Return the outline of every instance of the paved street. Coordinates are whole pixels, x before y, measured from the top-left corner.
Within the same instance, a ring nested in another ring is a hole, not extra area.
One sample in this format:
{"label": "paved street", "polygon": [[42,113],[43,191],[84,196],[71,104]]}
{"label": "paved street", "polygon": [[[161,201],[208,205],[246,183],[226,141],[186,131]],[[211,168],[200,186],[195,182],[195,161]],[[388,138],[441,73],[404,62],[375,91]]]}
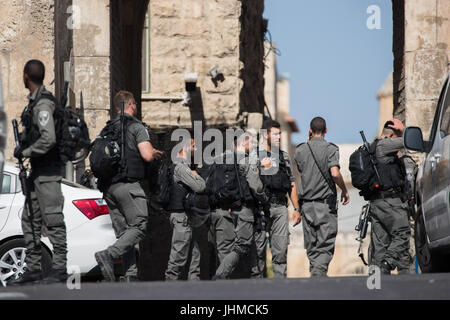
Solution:
{"label": "paved street", "polygon": [[112,283],[81,283],[81,290],[68,290],[66,285],[32,286],[0,288],[0,299],[86,299],[90,300],[101,299],[119,299],[196,300],[213,300],[217,299],[226,300],[270,300],[287,299],[291,300],[342,299],[450,299],[450,274],[429,274],[423,275],[390,276],[381,278],[381,289],[368,290],[367,285],[367,277],[347,277],[316,279],[305,278],[301,279],[229,280],[231,281],[169,282]]}

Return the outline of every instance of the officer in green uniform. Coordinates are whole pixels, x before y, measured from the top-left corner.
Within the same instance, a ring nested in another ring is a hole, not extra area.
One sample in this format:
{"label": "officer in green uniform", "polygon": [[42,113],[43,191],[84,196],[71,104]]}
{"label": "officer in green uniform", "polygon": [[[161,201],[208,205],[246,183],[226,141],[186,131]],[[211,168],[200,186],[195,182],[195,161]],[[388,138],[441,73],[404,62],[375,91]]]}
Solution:
{"label": "officer in green uniform", "polygon": [[[119,91],[114,98],[114,105],[116,112],[120,114],[122,100],[124,102],[125,166],[109,181],[98,181],[98,187],[102,192],[109,209],[109,213],[117,241],[106,249],[95,253],[95,257],[106,281],[115,281],[114,266],[114,260],[122,257],[124,264],[126,281],[137,281],[137,275],[135,247],[145,236],[148,214],[147,197],[143,187],[146,163],[161,157],[162,152],[153,148],[147,130],[140,120],[135,118],[137,113],[137,107],[132,93],[125,91]],[[112,119],[112,124],[120,130],[120,118]]]}
{"label": "officer in green uniform", "polygon": [[375,192],[370,195],[371,207],[370,206],[371,222],[371,240],[369,248],[369,264],[379,266],[383,274],[390,274],[392,270],[397,269],[398,273],[408,273],[410,262],[409,252],[410,238],[410,227],[408,219],[408,206],[406,201],[404,192],[405,182],[405,168],[403,163],[398,159],[398,152],[404,148],[402,133],[405,127],[398,119],[394,119],[387,122],[384,126],[381,136],[372,143],[376,143],[376,151],[377,167],[380,175],[382,190]]}
{"label": "officer in green uniform", "polygon": [[286,277],[287,265],[287,253],[289,242],[289,217],[287,208],[288,204],[288,200],[285,194],[288,194],[294,207],[294,212],[293,216],[294,226],[300,223],[301,219],[296,182],[293,173],[290,159],[288,153],[280,150],[281,126],[276,120],[268,119],[263,122],[262,128],[264,139],[264,143],[263,147],[259,149],[259,155],[261,171],[261,179],[264,185],[266,195],[268,196],[268,204],[266,210],[268,217],[269,240],[272,254],[272,262],[274,273],[274,277]]}
{"label": "officer in green uniform", "polygon": [[337,196],[336,183],[342,191],[341,199],[345,206],[349,201],[349,195],[339,169],[339,150],[337,146],[326,141],[324,137],[327,132],[325,119],[317,117],[310,122],[310,138],[308,142],[299,144],[296,149],[294,157],[301,175],[300,196],[299,194],[303,219],[304,241],[310,263],[310,270],[311,276],[326,276],[329,264],[334,254],[335,240],[337,233]]}
{"label": "officer in green uniform", "polygon": [[41,252],[42,248],[40,240],[42,226],[46,228],[48,237],[53,247],[53,258],[52,269],[49,275],[40,282],[43,283],[51,283],[63,281],[67,278],[66,266],[67,262],[66,229],[62,210],[64,201],[61,189],[61,162],[57,146],[54,112],[56,107],[54,98],[50,92],[45,89],[43,82],[45,75],[45,68],[42,62],[38,60],[30,60],[25,65],[23,78],[26,88],[31,92],[28,96],[29,104],[22,113],[21,121],[25,130],[21,135],[21,147],[16,147],[13,154],[17,158],[30,158],[31,172],[27,180],[31,195],[33,213],[30,217],[26,205],[22,217],[22,227],[26,248],[26,265],[27,271],[20,277],[10,281],[8,285],[16,285],[33,282],[42,279],[41,258]]}
{"label": "officer in green uniform", "polygon": [[227,218],[231,217],[234,224],[235,239],[231,251],[222,258],[219,266],[216,271],[214,279],[228,279],[242,260],[250,255],[253,238],[254,228],[254,210],[258,202],[267,202],[267,198],[265,194],[263,185],[259,175],[256,154],[253,157],[249,154],[253,146],[254,140],[252,133],[245,133],[238,138],[235,143],[235,151],[226,151],[225,155],[226,163],[234,163],[231,161],[236,161],[238,165],[238,170],[240,185],[234,186],[236,188],[240,188],[242,199],[241,205],[238,207],[221,208],[221,214]]}
{"label": "officer in green uniform", "polygon": [[[200,280],[200,248],[196,237],[195,226],[191,218],[187,213],[183,201],[189,192],[199,193],[204,192],[206,185],[202,177],[194,170],[190,168],[191,159],[195,150],[194,140],[191,138],[181,142],[182,147],[173,161],[175,165],[173,176],[173,182],[170,192],[170,202],[166,210],[170,213],[170,221],[173,231],[171,249],[168,264],[165,274],[165,280],[179,280],[183,272],[184,268],[188,267],[188,280]],[[189,267],[187,265],[190,260]]]}

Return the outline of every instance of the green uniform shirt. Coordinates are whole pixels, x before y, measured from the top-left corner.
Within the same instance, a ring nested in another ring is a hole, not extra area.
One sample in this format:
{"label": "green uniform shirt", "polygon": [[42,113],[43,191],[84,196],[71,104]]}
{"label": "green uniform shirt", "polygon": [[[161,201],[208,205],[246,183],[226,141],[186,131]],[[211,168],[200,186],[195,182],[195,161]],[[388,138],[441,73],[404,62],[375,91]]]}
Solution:
{"label": "green uniform shirt", "polygon": [[335,144],[327,142],[325,139],[318,137],[312,137],[309,143],[319,164],[322,171],[333,186],[333,191],[327,182],[324,178],[314,160],[307,143],[299,144],[296,148],[294,158],[297,164],[298,169],[301,174],[301,182],[299,186],[299,192],[300,198],[309,200],[324,199],[335,194],[336,194],[336,187],[330,173],[330,168],[335,167],[340,168],[339,161],[339,149]]}
{"label": "green uniform shirt", "polygon": [[[29,147],[22,151],[23,156],[29,158],[38,157],[46,154],[56,145],[56,137],[54,120],[53,115],[55,108],[53,101],[43,98],[33,107],[33,123],[38,125],[40,137]],[[43,85],[27,97],[30,105],[37,99],[40,97],[43,92],[49,93]]]}

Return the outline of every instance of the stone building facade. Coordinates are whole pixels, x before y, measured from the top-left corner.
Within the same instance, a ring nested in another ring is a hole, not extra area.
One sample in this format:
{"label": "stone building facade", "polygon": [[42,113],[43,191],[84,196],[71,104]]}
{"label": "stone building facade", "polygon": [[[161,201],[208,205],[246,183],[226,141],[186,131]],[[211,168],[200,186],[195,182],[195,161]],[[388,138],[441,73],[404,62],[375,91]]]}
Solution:
{"label": "stone building facade", "polygon": [[[95,136],[114,112],[110,110],[113,95],[120,90],[128,90],[134,93],[138,104],[139,116],[154,129],[185,127],[191,127],[194,120],[201,120],[205,127],[260,127],[264,103],[263,89],[264,85],[263,40],[267,24],[262,18],[264,0],[245,1],[237,0],[133,0],[32,0],[28,1],[14,0],[0,3],[2,29],[0,33],[0,64],[3,77],[6,112],[9,118],[18,118],[25,103],[26,91],[23,87],[22,74],[24,63],[33,57],[43,61],[47,70],[45,84],[58,98],[62,95],[63,65],[65,61],[72,61],[73,71],[70,76],[71,84],[71,102],[84,116],[90,130],[91,137]],[[146,12],[149,12],[148,29],[149,60],[149,91],[141,95],[142,83],[142,41]],[[197,73],[198,78],[191,105],[183,105],[181,97],[185,89],[184,73]],[[207,73],[217,65],[223,75],[215,82]],[[13,141],[10,129],[7,150],[7,159],[12,159]]]}
{"label": "stone building facade", "polygon": [[393,81],[394,103],[394,116],[404,121],[407,126],[420,126],[424,134],[424,138],[428,137],[436,105],[443,82],[450,69],[450,6],[448,0],[392,0],[394,27],[393,42],[394,64]]}

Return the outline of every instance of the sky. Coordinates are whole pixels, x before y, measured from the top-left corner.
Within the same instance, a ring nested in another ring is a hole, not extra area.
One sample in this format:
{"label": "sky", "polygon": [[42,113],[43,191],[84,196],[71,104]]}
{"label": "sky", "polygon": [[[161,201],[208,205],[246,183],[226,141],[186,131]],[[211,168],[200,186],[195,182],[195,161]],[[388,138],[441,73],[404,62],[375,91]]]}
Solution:
{"label": "sky", "polygon": [[[288,74],[290,79],[290,103],[291,113],[295,118],[301,132],[292,136],[292,143],[299,143],[306,140],[311,119],[318,115],[326,119],[328,129],[327,140],[336,143],[358,143],[362,141],[358,131],[364,130],[367,138],[375,137],[378,125],[378,102],[376,94],[393,68],[392,39],[392,7],[391,0],[265,0],[264,17],[270,21],[268,26],[272,39],[280,53],[277,57],[277,74]],[[367,20],[372,21],[373,12],[367,13],[367,8],[374,4],[380,8],[380,29],[370,30],[367,26]]]}

